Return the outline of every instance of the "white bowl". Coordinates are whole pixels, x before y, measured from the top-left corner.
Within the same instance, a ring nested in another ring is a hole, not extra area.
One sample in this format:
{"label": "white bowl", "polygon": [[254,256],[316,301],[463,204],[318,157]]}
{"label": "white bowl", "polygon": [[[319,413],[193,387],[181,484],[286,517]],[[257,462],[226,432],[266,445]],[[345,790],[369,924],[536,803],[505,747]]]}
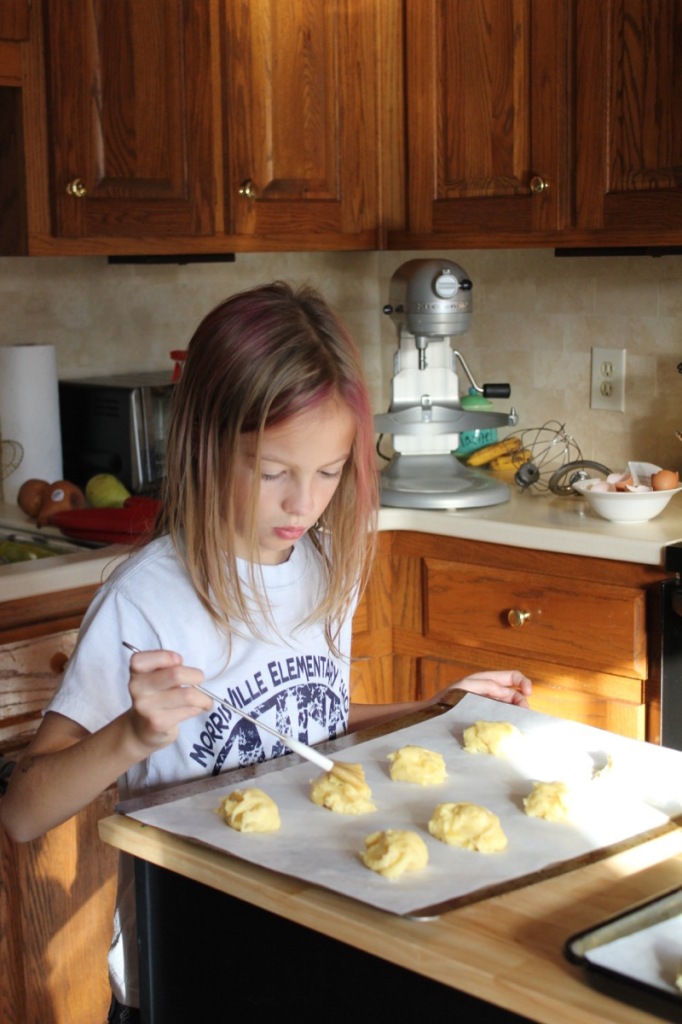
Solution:
{"label": "white bowl", "polygon": [[661,513],[674,495],[682,492],[682,487],[661,491],[625,492],[594,490],[595,484],[603,485],[603,480],[592,478],[573,483],[573,489],[585,497],[594,511],[602,517],[613,522],[638,523],[649,521]]}

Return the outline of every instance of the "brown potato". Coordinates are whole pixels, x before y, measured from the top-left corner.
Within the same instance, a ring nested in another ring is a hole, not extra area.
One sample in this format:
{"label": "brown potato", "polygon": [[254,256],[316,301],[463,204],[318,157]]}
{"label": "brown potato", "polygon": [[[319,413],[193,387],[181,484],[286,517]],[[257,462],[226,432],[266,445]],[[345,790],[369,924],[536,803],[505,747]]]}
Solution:
{"label": "brown potato", "polygon": [[64,479],[51,484],[40,508],[37,520],[39,526],[48,525],[51,516],[58,512],[82,508],[86,506],[85,495],[78,486]]}
{"label": "brown potato", "polygon": [[39,513],[43,502],[47,496],[50,486],[49,482],[45,480],[32,478],[25,481],[21,486],[18,492],[17,498],[17,502],[21,510],[31,518],[37,519]]}

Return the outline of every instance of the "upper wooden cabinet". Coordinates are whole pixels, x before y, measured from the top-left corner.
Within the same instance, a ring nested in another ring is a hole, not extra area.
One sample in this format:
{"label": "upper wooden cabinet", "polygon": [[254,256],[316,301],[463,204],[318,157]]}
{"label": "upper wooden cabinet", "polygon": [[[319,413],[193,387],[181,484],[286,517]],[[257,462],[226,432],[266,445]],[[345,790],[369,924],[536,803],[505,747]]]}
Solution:
{"label": "upper wooden cabinet", "polygon": [[210,13],[206,0],[119,0],[92,0],[75,4],[69,0],[52,0],[44,6],[47,101],[54,234],[64,238],[150,236],[160,239],[175,235],[210,236],[215,232],[213,163]]}
{"label": "upper wooden cabinet", "polygon": [[[228,251],[545,246],[679,245],[682,237],[682,0],[116,0],[34,0],[22,71],[30,254],[200,253]],[[16,123],[0,137],[17,135]]]}
{"label": "upper wooden cabinet", "polygon": [[273,240],[314,240],[331,245],[351,238],[354,247],[373,248],[377,243],[377,194],[376,15],[373,4],[347,0],[253,0],[222,3],[223,82],[226,150],[225,205],[228,218],[227,231],[266,243]]}
{"label": "upper wooden cabinet", "polygon": [[261,249],[370,248],[377,246],[377,170],[376,23],[379,16],[373,5],[349,0],[112,0],[43,0],[40,47],[44,54],[44,120],[49,127],[44,145],[51,220],[32,240],[32,252],[179,253]]}
{"label": "upper wooden cabinet", "polygon": [[646,244],[682,241],[682,1],[670,0],[577,0],[575,158],[575,222],[578,229],[603,231],[613,237]]}
{"label": "upper wooden cabinet", "polygon": [[568,138],[567,134],[568,8],[562,0],[483,0],[405,0],[405,51],[407,235],[441,240],[490,233],[516,235],[560,228],[567,219]]}
{"label": "upper wooden cabinet", "polygon": [[404,0],[406,137],[405,143],[405,224],[389,235],[389,246],[438,247],[453,245],[662,245],[682,242],[682,0],[433,0]]}

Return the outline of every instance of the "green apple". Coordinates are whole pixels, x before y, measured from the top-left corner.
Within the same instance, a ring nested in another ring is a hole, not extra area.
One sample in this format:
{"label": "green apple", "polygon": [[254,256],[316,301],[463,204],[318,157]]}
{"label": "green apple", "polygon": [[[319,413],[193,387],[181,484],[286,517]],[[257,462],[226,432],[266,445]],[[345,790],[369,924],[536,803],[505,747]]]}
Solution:
{"label": "green apple", "polygon": [[86,484],[85,493],[88,503],[94,508],[120,508],[131,495],[123,483],[112,474],[100,473],[92,477]]}

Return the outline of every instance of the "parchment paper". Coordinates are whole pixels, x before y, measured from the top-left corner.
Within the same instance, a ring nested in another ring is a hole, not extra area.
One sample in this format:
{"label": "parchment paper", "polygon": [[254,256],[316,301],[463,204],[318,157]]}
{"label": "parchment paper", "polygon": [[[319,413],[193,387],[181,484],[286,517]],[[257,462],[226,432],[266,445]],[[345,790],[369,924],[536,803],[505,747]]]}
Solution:
{"label": "parchment paper", "polygon": [[593,964],[609,969],[625,978],[651,986],[679,998],[682,1014],[682,993],[675,983],[676,977],[682,973],[682,916],[678,916],[616,939],[586,953],[585,959]]}
{"label": "parchment paper", "polygon": [[[332,757],[362,764],[378,810],[362,816],[342,816],[311,804],[308,785],[320,772],[308,762],[260,775],[251,782],[231,782],[227,772],[223,786],[157,805],[125,812],[138,820],[287,875],[325,887],[395,914],[429,913],[486,896],[501,889],[513,888],[610,853],[613,847],[664,828],[682,813],[682,753],[626,738],[607,732],[469,694],[453,709],[436,718],[363,742]],[[498,815],[509,842],[505,851],[485,855],[448,846],[430,836],[426,825],[437,803],[467,801],[486,806]],[[429,849],[429,865],[424,869],[391,881],[364,867],[358,854],[368,833],[389,828],[409,828],[421,835]],[[266,791],[279,805],[282,829],[272,834],[244,834],[230,829],[214,811],[223,795],[252,784]],[[448,772],[446,781],[432,788],[389,780],[387,754],[410,742],[444,754]],[[580,805],[568,824],[529,818],[523,811],[523,798],[532,788],[532,780],[567,781],[580,790]],[[477,720],[511,722],[523,733],[518,751],[506,758],[467,753],[462,746],[462,731]],[[590,781],[592,767],[609,755],[614,767],[597,781]]]}

